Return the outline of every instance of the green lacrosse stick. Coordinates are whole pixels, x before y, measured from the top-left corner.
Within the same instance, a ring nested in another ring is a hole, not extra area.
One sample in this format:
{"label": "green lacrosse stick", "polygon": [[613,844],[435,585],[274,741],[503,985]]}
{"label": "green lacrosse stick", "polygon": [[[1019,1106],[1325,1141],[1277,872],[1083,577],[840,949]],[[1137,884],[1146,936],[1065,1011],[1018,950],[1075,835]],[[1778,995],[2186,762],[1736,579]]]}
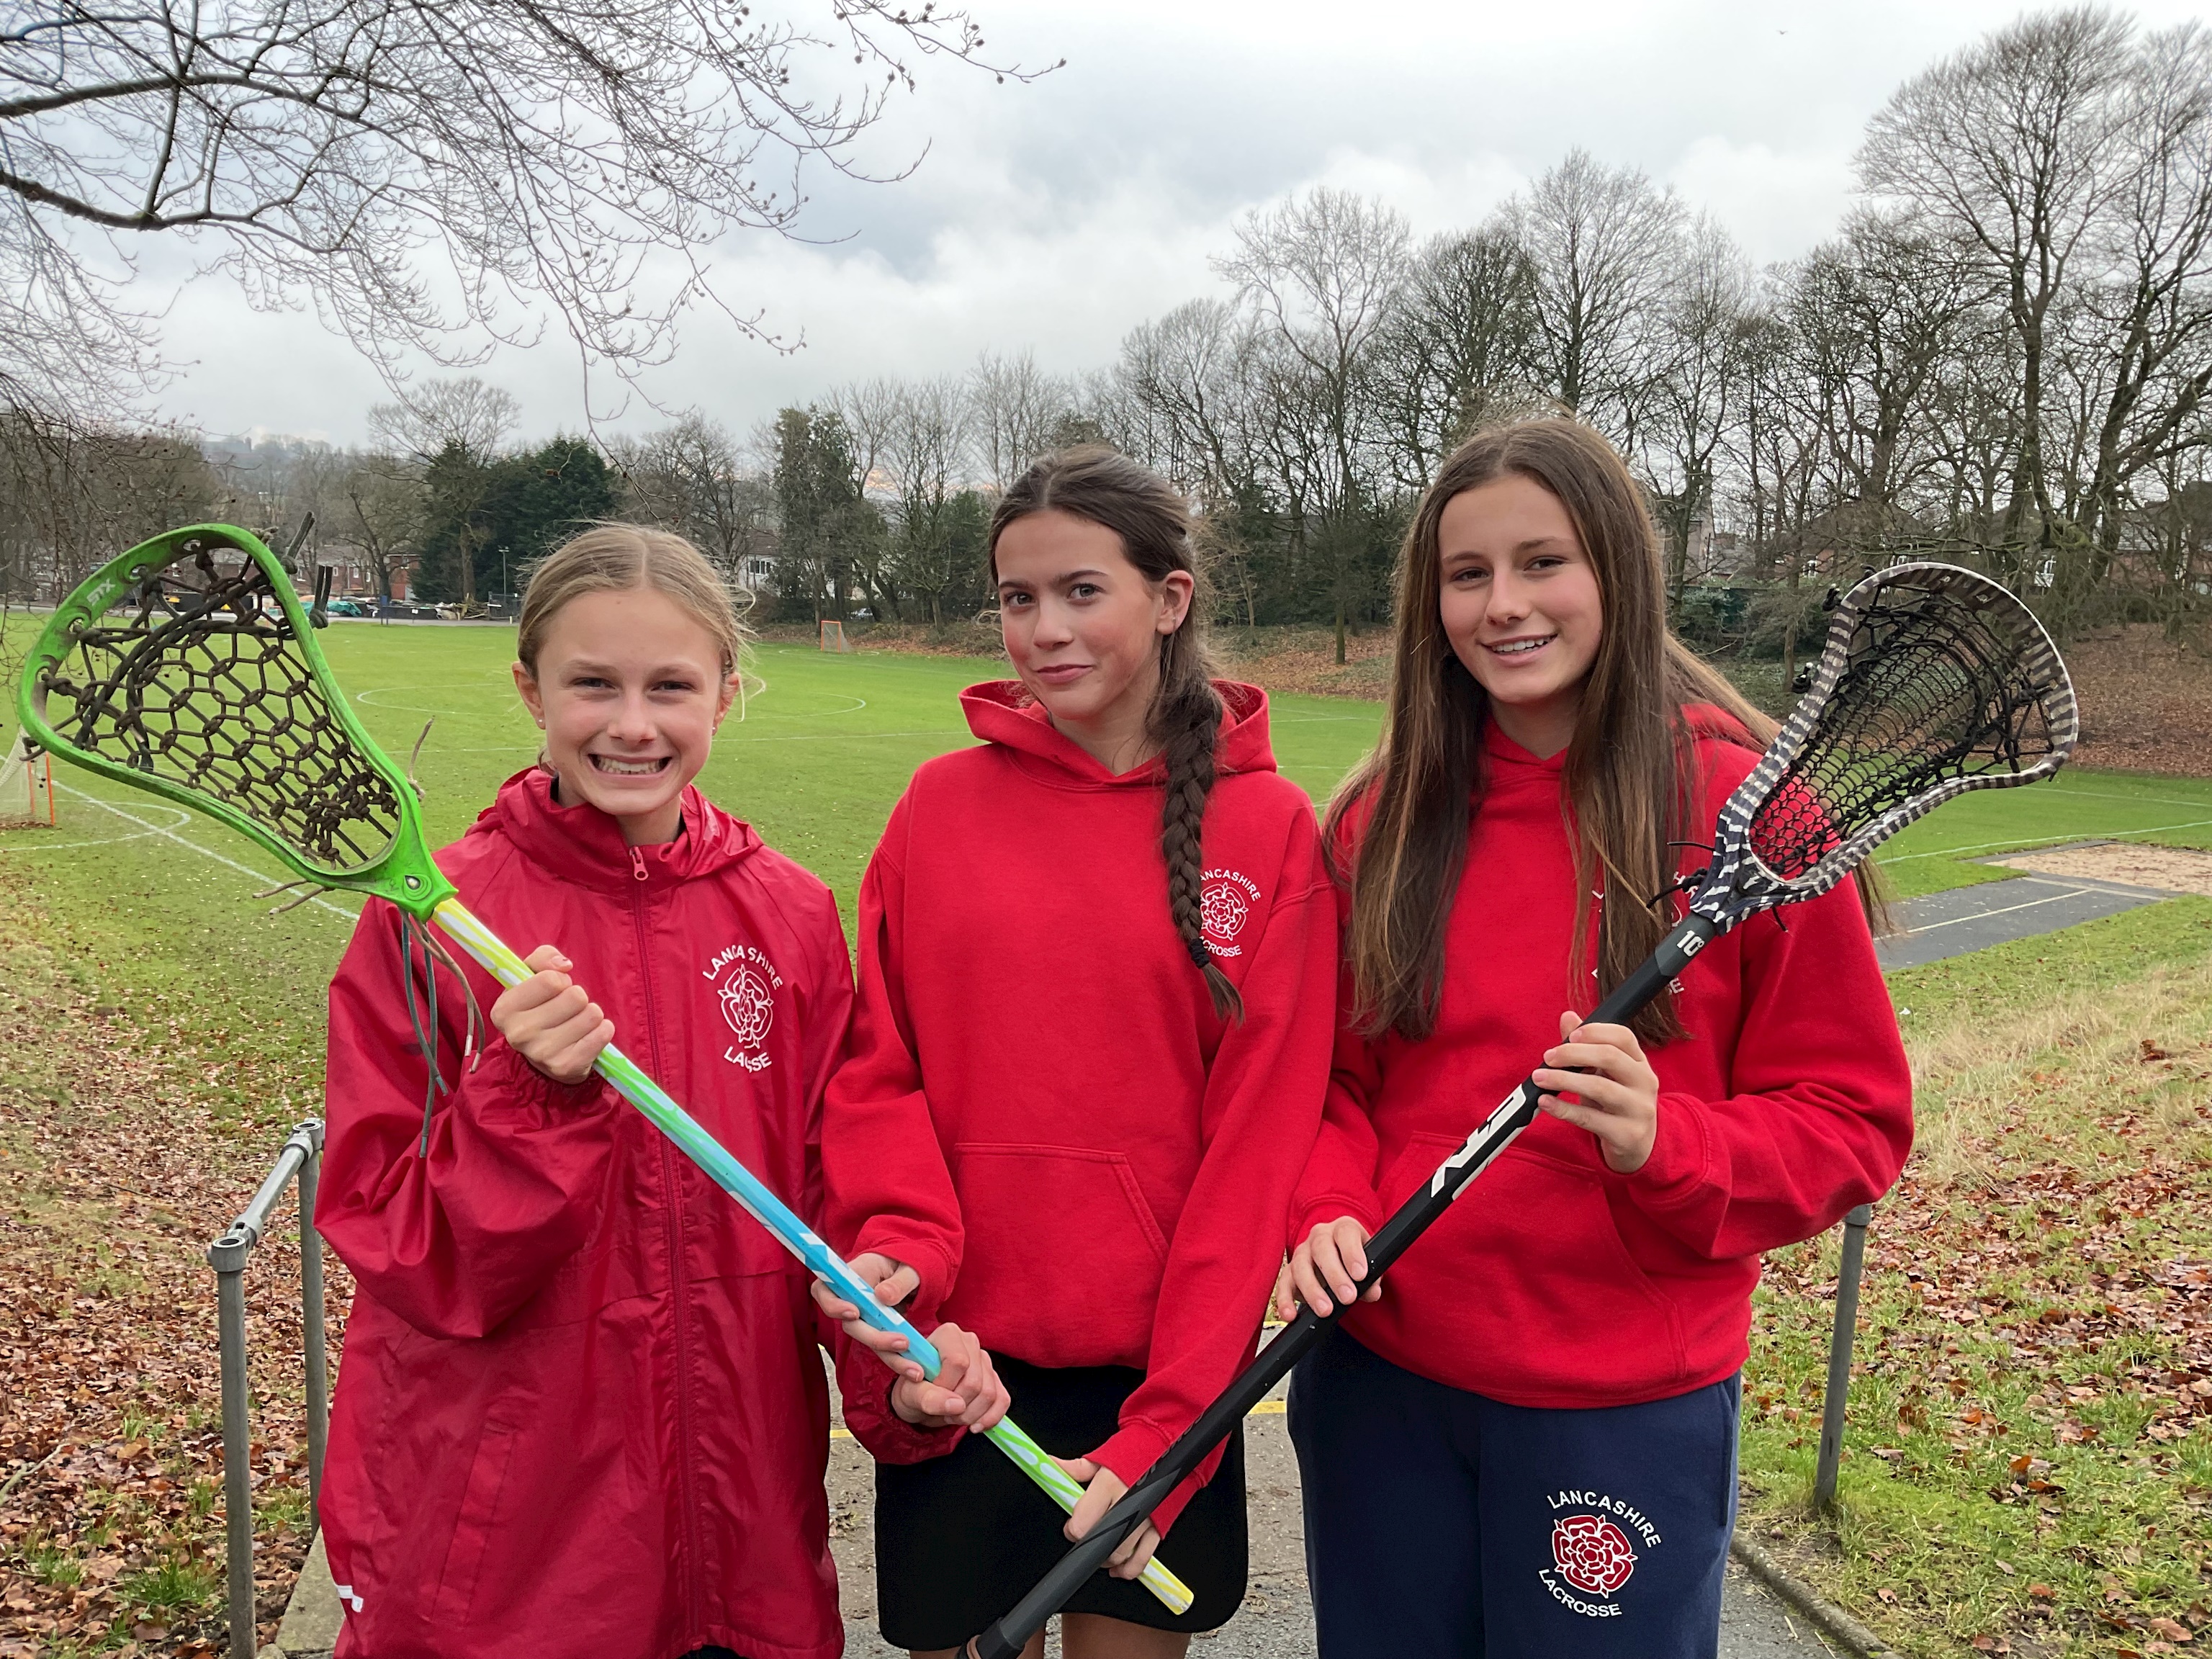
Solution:
{"label": "green lacrosse stick", "polygon": [[[88,579],[57,609],[28,658],[20,687],[19,712],[25,732],[38,746],[89,771],[215,817],[253,841],[310,889],[343,889],[389,900],[403,914],[410,1008],[429,1063],[431,1098],[442,1087],[434,1054],[436,963],[462,971],[427,926],[433,922],[503,985],[516,985],[532,970],[460,902],[425,842],[416,787],[364,732],[327,665],[283,564],[258,538],[230,526],[197,525],[143,542]],[[934,1379],[943,1364],[937,1348],[866,1283],[777,1196],[624,1054],[608,1044],[594,1069],[873,1328],[904,1335],[910,1356]],[[1060,1506],[1072,1512],[1084,1490],[1008,1419],[988,1437]],[[1146,1587],[1174,1613],[1188,1610],[1193,1592],[1156,1559],[1144,1571]],[[423,952],[428,1014],[416,1008],[412,963],[416,947]]]}

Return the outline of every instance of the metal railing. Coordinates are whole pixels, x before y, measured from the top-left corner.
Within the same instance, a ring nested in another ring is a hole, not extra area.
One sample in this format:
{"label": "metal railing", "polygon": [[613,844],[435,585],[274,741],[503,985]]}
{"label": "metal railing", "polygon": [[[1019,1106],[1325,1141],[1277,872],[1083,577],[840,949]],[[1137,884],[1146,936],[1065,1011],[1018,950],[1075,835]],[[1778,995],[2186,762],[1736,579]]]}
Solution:
{"label": "metal railing", "polygon": [[304,1327],[311,1525],[319,1500],[329,1418],[321,1243],[314,1228],[314,1205],[325,1131],[321,1120],[311,1117],[297,1126],[247,1207],[207,1249],[207,1260],[217,1276],[222,1408],[229,1632],[231,1659],[255,1659],[257,1646],[254,1591],[251,1448],[244,1273],[251,1254],[265,1235],[271,1212],[295,1179],[299,1194],[301,1283]]}
{"label": "metal railing", "polygon": [[1873,1206],[1863,1203],[1848,1212],[1843,1222],[1843,1238],[1814,1488],[1814,1504],[1817,1511],[1828,1512],[1835,1505],[1866,1238]]}

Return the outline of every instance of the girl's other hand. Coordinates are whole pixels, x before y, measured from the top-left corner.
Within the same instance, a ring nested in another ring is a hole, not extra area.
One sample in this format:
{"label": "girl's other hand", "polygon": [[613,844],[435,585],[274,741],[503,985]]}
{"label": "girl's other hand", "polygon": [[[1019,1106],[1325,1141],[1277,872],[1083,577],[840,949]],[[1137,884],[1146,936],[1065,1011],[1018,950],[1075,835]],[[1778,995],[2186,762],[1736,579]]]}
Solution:
{"label": "girl's other hand", "polygon": [[1583,1024],[1579,1016],[1569,1011],[1560,1017],[1562,1044],[1546,1052],[1544,1066],[1533,1073],[1534,1080],[1547,1092],[1539,1100],[1540,1109],[1596,1136],[1607,1166],[1619,1174],[1632,1174],[1647,1162],[1656,1144],[1658,1080],[1632,1029],[1617,1024]]}
{"label": "girl's other hand", "polygon": [[557,1082],[568,1085],[582,1082],[615,1033],[615,1025],[568,975],[574,963],[554,946],[542,944],[525,960],[532,975],[506,989],[492,1005],[489,1018],[507,1042],[538,1070]]}
{"label": "girl's other hand", "polygon": [[997,1375],[987,1352],[973,1335],[950,1323],[942,1324],[928,1334],[943,1359],[939,1376],[932,1382],[902,1375],[892,1385],[890,1400],[894,1412],[905,1422],[932,1430],[963,1426],[979,1432],[991,1428],[1006,1414],[1010,1404],[1010,1390]]}
{"label": "girl's other hand", "polygon": [[[882,1329],[862,1320],[854,1304],[825,1280],[817,1279],[811,1287],[814,1300],[824,1314],[839,1323],[848,1338],[876,1352],[904,1379],[918,1382],[924,1375],[919,1363],[906,1358],[908,1343],[905,1334]],[[878,1301],[886,1307],[897,1308],[919,1288],[919,1273],[912,1267],[875,1252],[865,1252],[848,1262],[857,1276],[871,1286]]]}
{"label": "girl's other hand", "polygon": [[[1087,1459],[1053,1459],[1062,1469],[1087,1490],[1063,1527],[1064,1535],[1073,1542],[1085,1538],[1107,1510],[1127,1492],[1127,1486],[1114,1472]],[[1129,1581],[1139,1577],[1162,1541],[1157,1529],[1148,1519],[1128,1535],[1109,1559],[1105,1570],[1114,1577]]]}
{"label": "girl's other hand", "polygon": [[[1331,1295],[1349,1306],[1368,1265],[1363,1246],[1370,1236],[1362,1223],[1346,1215],[1334,1222],[1316,1224],[1279,1273],[1273,1302],[1278,1317],[1286,1321],[1295,1316],[1300,1301],[1323,1317],[1335,1307]],[[1382,1285],[1379,1279],[1358,1295],[1360,1301],[1378,1301]]]}

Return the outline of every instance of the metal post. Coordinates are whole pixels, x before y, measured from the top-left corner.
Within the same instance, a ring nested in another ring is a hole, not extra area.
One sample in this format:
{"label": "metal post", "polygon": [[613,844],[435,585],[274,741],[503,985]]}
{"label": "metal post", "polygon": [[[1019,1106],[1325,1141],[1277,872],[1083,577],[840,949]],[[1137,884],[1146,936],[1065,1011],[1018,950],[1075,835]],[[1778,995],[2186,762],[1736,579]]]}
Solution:
{"label": "metal post", "polygon": [[1871,1205],[1861,1204],[1844,1217],[1842,1250],[1814,1491],[1815,1509],[1826,1512],[1835,1504],[1863,1267],[1865,1235],[1871,1218]]}
{"label": "metal post", "polygon": [[250,1412],[244,1273],[249,1256],[266,1231],[270,1212],[295,1177],[299,1182],[301,1224],[301,1279],[307,1367],[311,1504],[318,1502],[327,1424],[327,1390],[320,1242],[313,1229],[313,1206],[323,1135],[322,1121],[310,1118],[297,1127],[245,1211],[206,1251],[217,1277],[223,1431],[228,1607],[231,1659],[256,1659]]}
{"label": "metal post", "polygon": [[244,1267],[253,1242],[253,1231],[240,1223],[209,1247],[208,1260],[217,1274],[230,1642],[231,1659],[255,1659],[257,1646],[252,1562],[253,1528],[252,1510]]}
{"label": "metal post", "polygon": [[325,1322],[325,1288],[321,1244],[314,1222],[324,1129],[321,1120],[311,1119],[300,1124],[297,1133],[310,1139],[313,1149],[302,1162],[298,1177],[301,1283],[304,1323],[311,1528],[319,1526],[319,1494],[327,1437],[329,1403]]}

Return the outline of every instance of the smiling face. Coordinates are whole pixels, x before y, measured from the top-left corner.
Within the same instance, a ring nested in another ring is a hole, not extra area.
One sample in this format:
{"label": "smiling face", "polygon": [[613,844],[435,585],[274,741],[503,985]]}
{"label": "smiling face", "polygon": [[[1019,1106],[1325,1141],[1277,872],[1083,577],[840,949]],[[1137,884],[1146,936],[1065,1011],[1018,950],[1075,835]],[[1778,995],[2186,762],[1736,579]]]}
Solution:
{"label": "smiling face", "polygon": [[563,604],[547,624],[534,668],[514,664],[517,689],[545,732],[545,756],[558,775],[563,804],[586,802],[616,818],[630,846],[657,844],[673,839],[681,826],[680,795],[708,759],[714,730],[735,696],[736,678],[722,672],[720,647],[708,629],[670,598],[651,586],[586,592]]}
{"label": "smiling face", "polygon": [[1128,560],[1119,534],[1102,526],[1055,508],[1017,518],[1000,532],[994,551],[1003,641],[1016,672],[1060,731],[1116,775],[1150,758],[1145,727],[1159,679],[1159,640],[1181,626],[1190,604],[1194,580],[1187,571],[1172,571],[1153,584]]}
{"label": "smiling face", "polygon": [[1563,502],[1542,485],[1519,473],[1507,473],[1452,497],[1439,516],[1438,538],[1441,622],[1454,651],[1489,696],[1492,715],[1506,736],[1540,757],[1559,753],[1571,740],[1583,684],[1596,658],[1602,633],[1602,609],[1597,574]]}

